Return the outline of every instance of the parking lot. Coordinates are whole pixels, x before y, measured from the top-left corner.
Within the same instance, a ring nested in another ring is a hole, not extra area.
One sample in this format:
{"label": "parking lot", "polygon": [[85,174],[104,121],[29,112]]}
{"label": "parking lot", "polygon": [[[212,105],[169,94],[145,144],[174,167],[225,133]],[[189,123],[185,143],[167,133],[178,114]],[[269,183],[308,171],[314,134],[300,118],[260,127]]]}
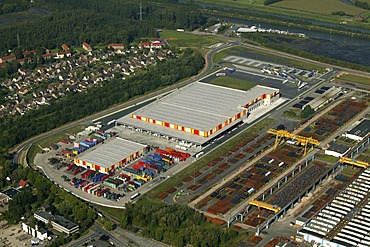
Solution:
{"label": "parking lot", "polygon": [[26,234],[21,228],[21,224],[19,224],[11,226],[0,224],[0,235],[1,243],[5,246],[11,246],[15,247],[20,246],[30,246],[31,244],[30,240],[33,238],[32,235]]}
{"label": "parking lot", "polygon": [[239,66],[235,65],[236,71],[232,72],[228,69],[221,70],[208,76],[204,78],[201,82],[208,83],[214,80],[218,77],[217,74],[219,75],[224,73],[224,76],[238,79],[256,83],[259,85],[280,89],[281,93],[281,97],[292,99],[299,95],[311,86],[307,83],[284,78],[273,75],[263,73],[259,70],[243,66]]}

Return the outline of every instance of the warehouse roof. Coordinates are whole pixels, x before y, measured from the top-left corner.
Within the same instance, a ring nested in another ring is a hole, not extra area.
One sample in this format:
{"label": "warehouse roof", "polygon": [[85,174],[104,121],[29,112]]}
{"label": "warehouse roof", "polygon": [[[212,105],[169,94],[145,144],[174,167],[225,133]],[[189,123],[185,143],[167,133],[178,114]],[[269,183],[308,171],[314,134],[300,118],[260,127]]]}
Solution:
{"label": "warehouse roof", "polygon": [[351,134],[360,137],[365,137],[370,131],[370,120],[368,119],[366,119],[364,120],[348,132],[348,134]]}
{"label": "warehouse roof", "polygon": [[115,164],[146,147],[146,145],[141,144],[131,141],[120,138],[116,138],[106,141],[105,143],[97,145],[96,147],[81,154],[78,159],[100,166],[105,168],[109,168]]}
{"label": "warehouse roof", "polygon": [[[370,170],[366,170],[343,191],[339,194],[314,217],[307,226],[305,226],[301,232],[328,239],[332,239],[331,242],[341,244],[347,246],[357,246],[360,244],[370,246],[370,202],[367,201],[367,196],[370,191]],[[332,235],[333,231],[332,230],[338,226],[339,231]]]}
{"label": "warehouse roof", "polygon": [[132,113],[132,114],[178,125],[203,131],[209,131],[242,111],[242,107],[248,103],[264,94],[271,94],[279,90],[278,89],[261,86],[256,86],[247,91],[238,90],[210,84],[197,82],[185,87],[154,102]]}
{"label": "warehouse roof", "polygon": [[[243,106],[264,94],[271,94],[279,90],[278,89],[261,86],[256,86],[247,91],[238,90],[210,84],[197,82],[185,87],[133,112],[132,114],[139,116],[153,119],[203,131],[209,131],[242,111]],[[119,118],[118,122],[122,121]]]}
{"label": "warehouse roof", "polygon": [[334,86],[327,90],[318,97],[315,98],[307,103],[303,108],[307,105],[310,105],[311,108],[316,110],[318,108],[327,102],[331,99],[336,95],[341,92],[341,89]]}
{"label": "warehouse roof", "polygon": [[349,149],[350,151],[350,147],[334,142],[330,142],[329,145],[328,151],[329,150],[334,151],[338,153],[343,154],[347,152]]}

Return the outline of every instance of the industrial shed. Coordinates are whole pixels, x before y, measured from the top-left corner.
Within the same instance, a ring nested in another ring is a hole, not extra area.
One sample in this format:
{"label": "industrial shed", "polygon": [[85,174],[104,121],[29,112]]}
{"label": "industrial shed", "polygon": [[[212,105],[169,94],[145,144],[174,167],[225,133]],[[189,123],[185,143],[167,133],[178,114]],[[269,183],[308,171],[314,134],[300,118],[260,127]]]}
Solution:
{"label": "industrial shed", "polygon": [[338,143],[332,142],[330,143],[329,144],[329,148],[326,149],[325,152],[326,155],[330,155],[339,158],[345,155],[351,148],[347,146]]}
{"label": "industrial shed", "polygon": [[[176,91],[146,106],[135,111],[128,116],[135,121],[130,120],[125,116],[117,121],[118,124],[128,125],[143,129],[161,133],[168,136],[178,136],[175,132],[185,132],[198,136],[203,138],[194,138],[196,143],[203,142],[205,138],[210,136],[241,118],[248,115],[251,111],[262,105],[270,105],[275,99],[279,97],[279,89],[262,86],[256,86],[247,91],[238,90],[210,84],[197,82]],[[158,125],[157,129],[149,125]],[[150,124],[142,124],[139,122],[145,122]],[[167,131],[166,128],[176,131]]]}
{"label": "industrial shed", "polygon": [[108,173],[112,170],[132,160],[137,157],[141,154],[146,150],[147,146],[127,140],[120,138],[114,138],[113,140],[109,140],[104,143],[98,145],[94,148],[83,153],[74,159],[74,163],[79,166],[91,169],[104,173]]}
{"label": "industrial shed", "polygon": [[342,247],[353,246],[370,246],[370,203],[368,200],[368,195],[370,191],[370,170],[364,170],[348,187],[339,194],[316,215],[301,229],[297,231],[304,236],[304,240],[308,242],[314,241],[319,244],[319,246]]}
{"label": "industrial shed", "polygon": [[346,137],[352,139],[352,140],[361,141],[370,133],[370,120],[368,119],[366,119],[362,121],[356,126],[345,134]]}

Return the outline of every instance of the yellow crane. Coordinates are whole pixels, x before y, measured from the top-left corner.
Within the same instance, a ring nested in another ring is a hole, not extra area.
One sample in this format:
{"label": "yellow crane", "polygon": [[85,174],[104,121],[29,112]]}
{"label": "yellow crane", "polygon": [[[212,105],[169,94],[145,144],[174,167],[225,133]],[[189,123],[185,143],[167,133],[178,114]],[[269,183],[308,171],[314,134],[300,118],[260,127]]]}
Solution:
{"label": "yellow crane", "polygon": [[268,133],[276,136],[274,148],[276,149],[280,143],[281,139],[284,138],[288,138],[296,141],[298,145],[300,145],[304,146],[304,152],[303,156],[305,156],[307,152],[307,145],[309,144],[319,146],[320,144],[321,143],[317,140],[311,137],[307,137],[294,134],[289,132],[285,130],[280,130],[270,129],[266,132]]}
{"label": "yellow crane", "polygon": [[252,199],[249,203],[249,205],[257,206],[259,209],[262,208],[272,211],[276,213],[280,211],[281,209],[281,207],[264,202],[259,201]]}
{"label": "yellow crane", "polygon": [[357,160],[345,157],[341,157],[340,160],[341,163],[351,164],[352,165],[360,167],[367,169],[370,165],[368,162],[359,161]]}

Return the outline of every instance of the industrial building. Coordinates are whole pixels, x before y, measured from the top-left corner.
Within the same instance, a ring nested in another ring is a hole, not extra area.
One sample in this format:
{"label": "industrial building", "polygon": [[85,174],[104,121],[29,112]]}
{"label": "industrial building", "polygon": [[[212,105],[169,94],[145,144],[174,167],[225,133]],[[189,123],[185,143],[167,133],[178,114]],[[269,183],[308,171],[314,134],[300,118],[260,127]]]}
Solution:
{"label": "industrial building", "polygon": [[370,120],[368,119],[366,119],[362,121],[356,126],[346,133],[345,134],[344,133],[345,137],[352,139],[352,140],[361,141],[370,133]]}
{"label": "industrial building", "polygon": [[334,100],[335,97],[342,91],[340,88],[336,87],[328,87],[324,86],[314,92],[320,96],[316,97],[312,100],[303,105],[302,109],[306,108],[305,107],[309,106],[316,111],[317,110],[326,104]]}
{"label": "industrial building", "polygon": [[316,244],[313,246],[347,247],[348,246],[370,246],[370,204],[369,200],[370,192],[370,170],[366,170],[344,190],[338,195],[307,223],[298,232],[303,235],[305,240]]}
{"label": "industrial building", "polygon": [[325,151],[325,154],[328,155],[333,156],[339,158],[344,156],[351,148],[347,146],[338,143],[332,142],[331,143],[330,141],[329,146]]}
{"label": "industrial building", "polygon": [[43,222],[45,225],[49,223],[51,223],[52,227],[57,231],[64,233],[68,235],[72,234],[78,231],[80,227],[76,224],[68,220],[61,216],[55,215],[53,215],[47,212],[43,211],[39,211],[36,213],[34,213],[34,218],[39,221]]}
{"label": "industrial building", "polygon": [[74,163],[79,166],[98,171],[102,173],[108,173],[112,170],[132,160],[137,157],[141,154],[146,151],[147,146],[142,144],[120,138],[113,138],[104,143],[100,144],[95,147],[91,149],[86,151],[74,159]]}
{"label": "industrial building", "polygon": [[182,88],[146,106],[141,108],[122,118],[118,119],[117,124],[122,125],[131,126],[140,129],[176,138],[198,144],[203,144],[210,137],[220,130],[232,126],[243,118],[248,116],[255,109],[262,105],[269,105],[279,97],[280,89],[262,86],[256,86],[247,91],[238,90],[210,84],[197,82]]}

